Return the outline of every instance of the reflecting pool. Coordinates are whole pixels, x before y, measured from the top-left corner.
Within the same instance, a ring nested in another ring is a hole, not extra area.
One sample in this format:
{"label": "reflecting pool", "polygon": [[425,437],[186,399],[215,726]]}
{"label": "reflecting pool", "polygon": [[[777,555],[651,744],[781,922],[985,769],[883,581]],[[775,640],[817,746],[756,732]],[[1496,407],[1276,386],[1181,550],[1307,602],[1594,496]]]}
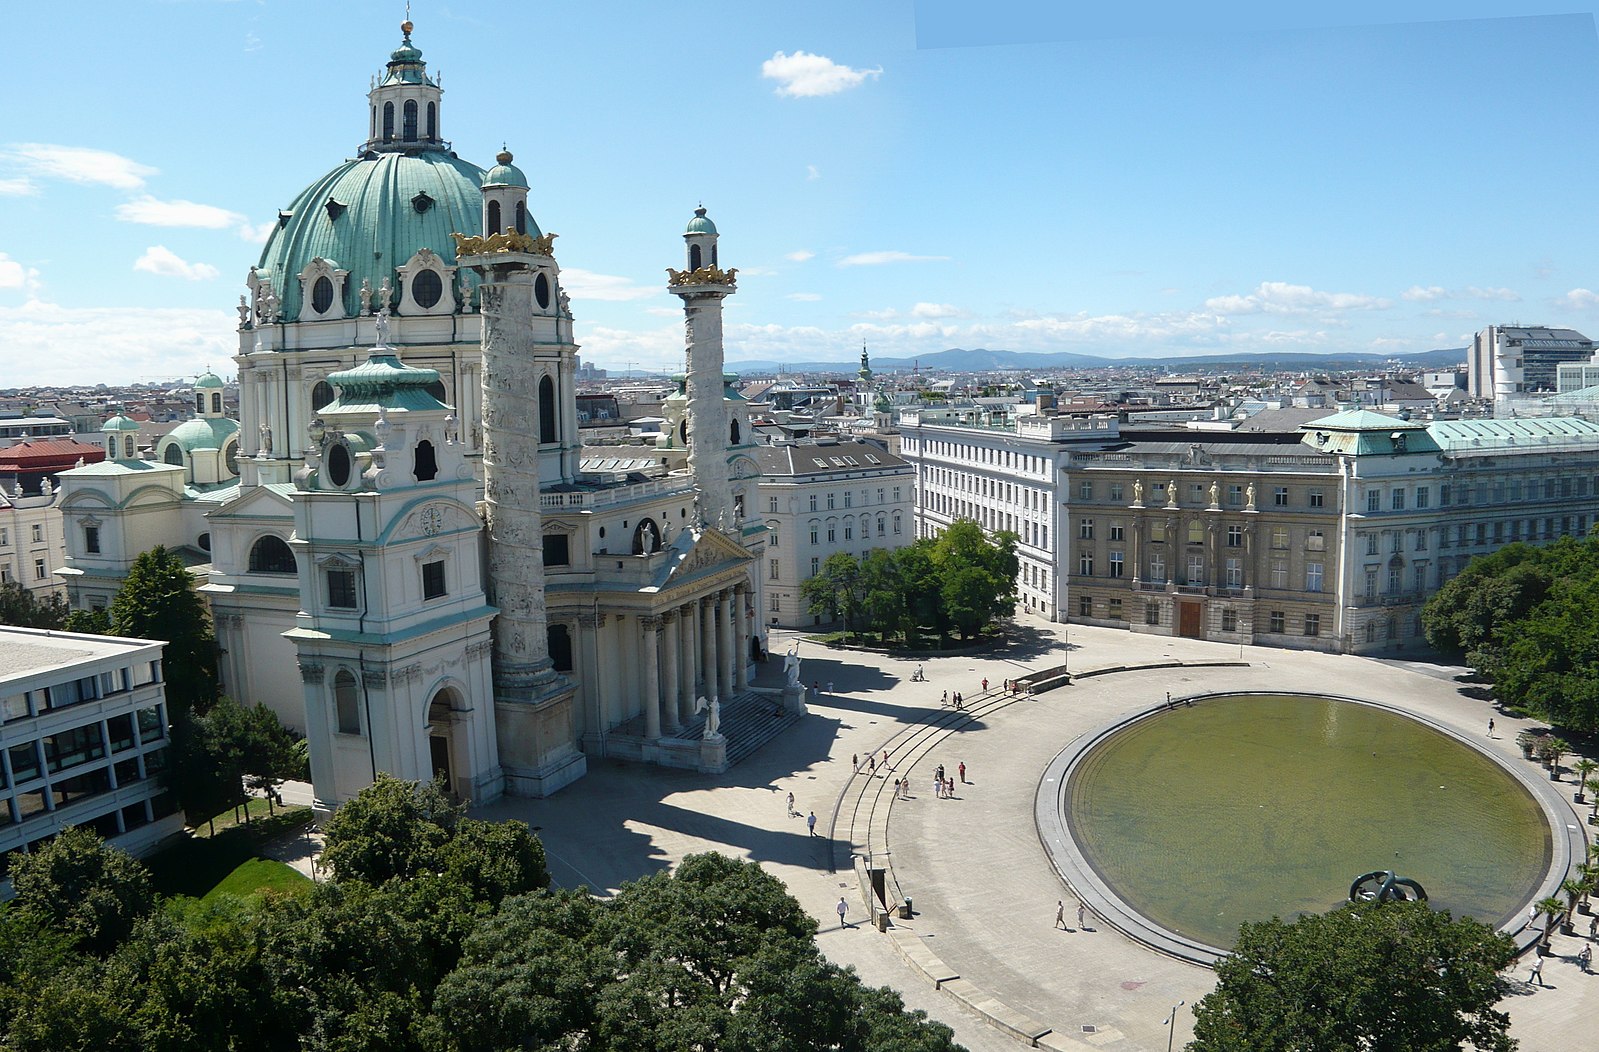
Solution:
{"label": "reflecting pool", "polygon": [[1357,875],[1389,868],[1424,885],[1432,905],[1497,926],[1509,921],[1535,891],[1551,865],[1551,833],[1544,813],[1529,791],[1492,759],[1427,725],[1382,708],[1319,697],[1275,695],[1214,696],[1139,720],[1099,743],[1075,766],[1065,794],[1065,820],[1088,862],[1128,905],[1161,926],[1221,949],[1231,948],[1241,922],[1325,911],[1341,904]]}

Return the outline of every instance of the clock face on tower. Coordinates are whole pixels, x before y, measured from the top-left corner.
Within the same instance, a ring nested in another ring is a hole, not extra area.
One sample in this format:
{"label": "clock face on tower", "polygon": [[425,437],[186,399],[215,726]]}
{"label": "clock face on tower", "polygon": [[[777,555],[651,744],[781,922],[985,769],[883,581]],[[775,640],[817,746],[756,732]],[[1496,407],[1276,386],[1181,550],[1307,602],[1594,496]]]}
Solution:
{"label": "clock face on tower", "polygon": [[432,505],[423,509],[420,514],[420,524],[425,536],[435,536],[442,528],[444,515],[442,509],[436,505]]}

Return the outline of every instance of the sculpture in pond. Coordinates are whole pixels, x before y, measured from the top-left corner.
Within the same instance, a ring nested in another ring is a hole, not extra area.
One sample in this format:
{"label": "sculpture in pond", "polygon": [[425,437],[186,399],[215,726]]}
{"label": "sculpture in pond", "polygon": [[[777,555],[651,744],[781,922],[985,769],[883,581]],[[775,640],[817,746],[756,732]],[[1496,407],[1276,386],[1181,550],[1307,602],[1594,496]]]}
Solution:
{"label": "sculpture in pond", "polygon": [[1428,897],[1424,888],[1415,880],[1396,876],[1393,871],[1375,871],[1359,877],[1352,883],[1349,892],[1349,902],[1426,901]]}

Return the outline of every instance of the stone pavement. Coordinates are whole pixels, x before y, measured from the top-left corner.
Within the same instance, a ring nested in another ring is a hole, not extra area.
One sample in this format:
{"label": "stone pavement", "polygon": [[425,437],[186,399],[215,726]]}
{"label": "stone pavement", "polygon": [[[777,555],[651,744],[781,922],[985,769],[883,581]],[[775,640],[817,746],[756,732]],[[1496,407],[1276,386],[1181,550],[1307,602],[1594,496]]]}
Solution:
{"label": "stone pavement", "polygon": [[[1152,952],[1090,918],[1087,932],[1054,929],[1055,902],[1065,899],[1069,925],[1075,929],[1075,900],[1052,871],[1033,826],[1033,800],[1043,768],[1072,738],[1165,695],[1229,689],[1327,690],[1394,703],[1513,754],[1520,723],[1463,694],[1447,668],[1147,636],[1109,629],[1071,628],[1024,619],[1007,649],[981,655],[908,660],[801,645],[803,682],[832,683],[836,692],[808,700],[811,714],[787,733],[720,777],[599,761],[582,781],[549,800],[508,799],[474,812],[486,818],[522,818],[541,832],[556,882],[606,892],[697,851],[715,850],[759,862],[782,881],[819,922],[821,950],[955,1028],[959,1040],[975,1052],[1009,1052],[1023,1045],[972,1010],[1051,1029],[1041,1044],[1062,1048],[1159,1049],[1170,1036],[1164,1021],[1180,999],[1175,1038],[1191,1037],[1191,1006],[1213,986],[1210,971]],[[885,808],[872,850],[889,849],[895,877],[918,911],[885,936],[868,927],[851,859],[852,808],[841,809],[838,843],[806,835],[805,814],[816,812],[818,833],[827,831],[852,779],[851,756],[878,752],[907,730],[941,716],[940,693],[958,690],[975,700],[984,676],[992,682],[1060,664],[1068,650],[1073,669],[1168,662],[1247,662],[1247,667],[1179,667],[1092,677],[924,738],[925,754],[912,771],[913,798]],[[1520,984],[1505,1004],[1525,1052],[1575,1048],[1599,1014],[1599,976],[1583,976],[1572,960],[1584,939],[1557,935],[1541,989]],[[935,800],[928,783],[937,762],[951,772],[964,760],[968,781],[951,801]],[[760,685],[777,685],[788,637],[775,633]],[[844,895],[858,927],[840,928],[833,907]],[[930,971],[961,976],[935,992]],[[926,668],[928,683],[909,680],[918,662]],[[795,793],[798,815],[785,814],[788,791]],[[1496,739],[1484,736],[1489,715],[1497,720]],[[1515,977],[1524,980],[1532,962],[1526,958]]]}

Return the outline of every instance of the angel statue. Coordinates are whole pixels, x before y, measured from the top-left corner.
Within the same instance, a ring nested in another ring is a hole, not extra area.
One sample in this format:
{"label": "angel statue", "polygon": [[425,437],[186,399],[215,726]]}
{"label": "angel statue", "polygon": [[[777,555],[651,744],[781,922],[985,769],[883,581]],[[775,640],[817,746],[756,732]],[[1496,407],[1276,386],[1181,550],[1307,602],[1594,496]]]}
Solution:
{"label": "angel statue", "polygon": [[786,654],[784,664],[786,679],[786,686],[797,688],[801,686],[800,679],[800,672],[801,660],[798,654],[798,645],[796,642]]}
{"label": "angel statue", "polygon": [[704,739],[713,739],[719,735],[720,716],[719,711],[719,700],[708,701],[703,695],[696,699],[694,710],[696,715],[704,712],[708,712],[703,735]]}

